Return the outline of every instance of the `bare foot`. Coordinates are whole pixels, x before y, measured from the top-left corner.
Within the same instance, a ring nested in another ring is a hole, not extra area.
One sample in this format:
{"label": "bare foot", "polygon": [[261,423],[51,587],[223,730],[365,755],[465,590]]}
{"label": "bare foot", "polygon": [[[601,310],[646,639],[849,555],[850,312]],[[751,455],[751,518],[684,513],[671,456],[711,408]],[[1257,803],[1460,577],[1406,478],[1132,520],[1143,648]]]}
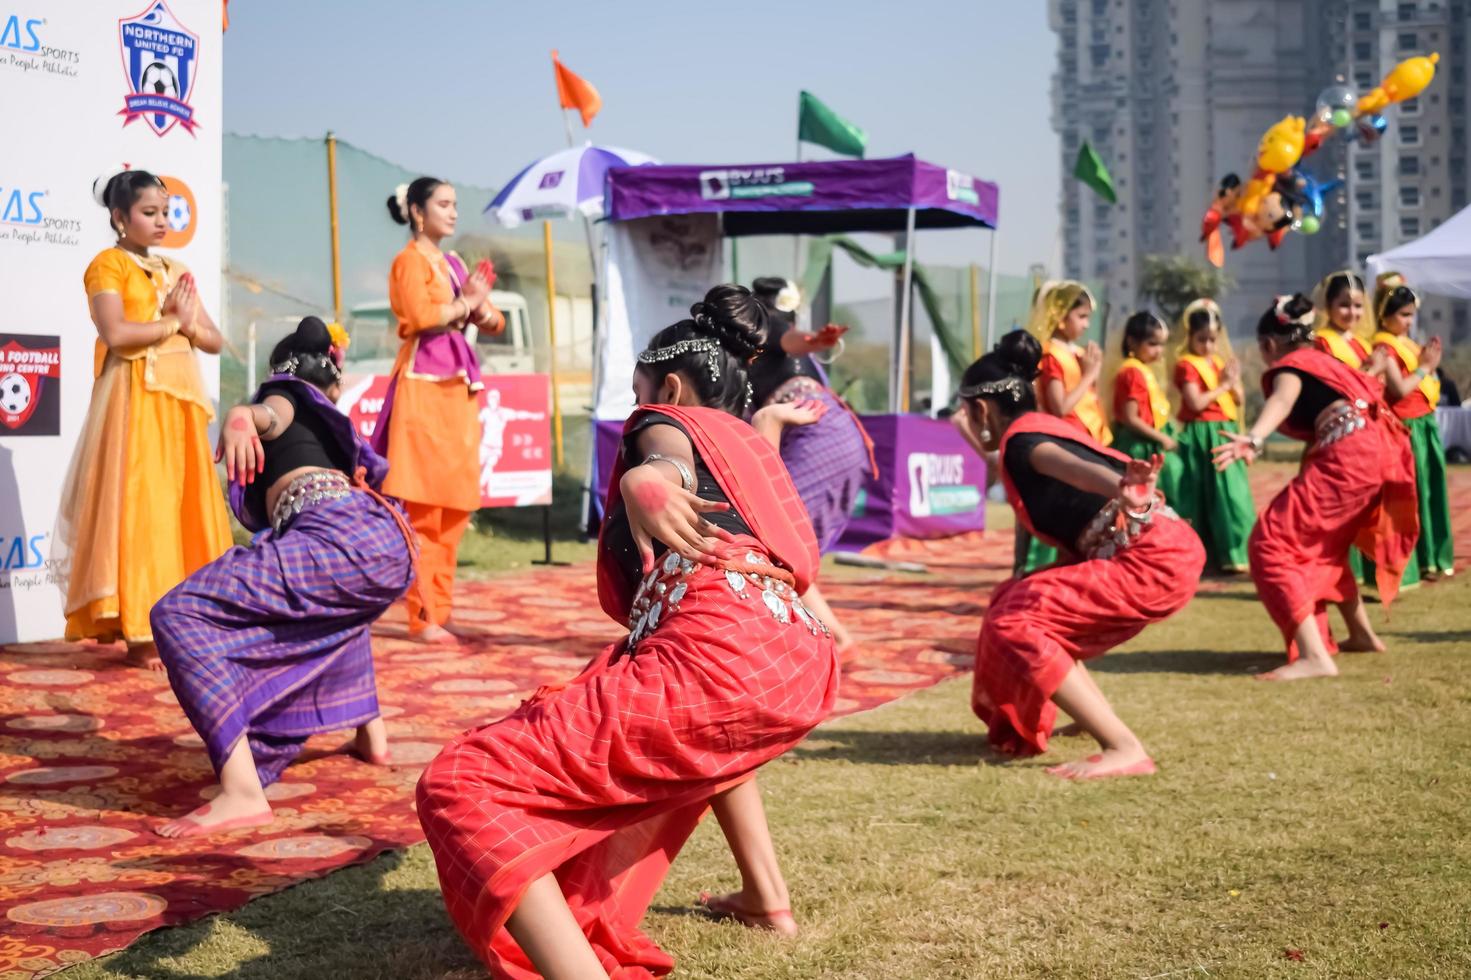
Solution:
{"label": "bare foot", "polygon": [[1340,652],[1386,652],[1386,647],[1382,640],[1372,631],[1366,635],[1351,635],[1339,645]]}
{"label": "bare foot", "polygon": [[1089,733],[1077,722],[1072,722],[1054,730],[1051,736],[1064,738],[1084,736]]}
{"label": "bare foot", "polygon": [[128,665],[154,671],[164,671],[164,666],[158,655],[157,646],[151,642],[138,644],[129,644],[125,661]]}
{"label": "bare foot", "polygon": [[766,930],[788,937],[796,936],[799,930],[790,910],[785,908],[766,911],[754,911],[756,903],[745,897],[743,892],[733,892],[718,897],[706,892],[700,895],[699,904],[708,910],[716,919],[730,918],[750,928]]}
{"label": "bare foot", "polygon": [[263,826],[273,822],[273,813],[264,795],[246,797],[223,794],[183,817],[155,827],[155,833],[166,838],[188,838]]}
{"label": "bare foot", "polygon": [[429,645],[454,645],[458,642],[456,636],[445,628],[437,625],[430,625],[421,630],[410,630],[409,639],[414,642]]}
{"label": "bare foot", "polygon": [[359,757],[371,764],[381,766],[392,765],[386,728],[383,718],[379,717],[359,726],[356,732],[354,750]]}
{"label": "bare foot", "polygon": [[1156,770],[1154,763],[1141,744],[1126,747],[1106,750],[1083,759],[1046,769],[1049,774],[1065,779],[1086,780],[1129,776],[1152,775]]}
{"label": "bare foot", "polygon": [[443,629],[456,638],[461,639],[480,639],[492,635],[490,630],[484,627],[459,623],[451,619],[444,624]]}
{"label": "bare foot", "polygon": [[1284,681],[1337,676],[1339,671],[1331,659],[1322,660],[1302,658],[1292,663],[1287,664],[1270,671],[1255,675],[1255,680],[1266,681]]}

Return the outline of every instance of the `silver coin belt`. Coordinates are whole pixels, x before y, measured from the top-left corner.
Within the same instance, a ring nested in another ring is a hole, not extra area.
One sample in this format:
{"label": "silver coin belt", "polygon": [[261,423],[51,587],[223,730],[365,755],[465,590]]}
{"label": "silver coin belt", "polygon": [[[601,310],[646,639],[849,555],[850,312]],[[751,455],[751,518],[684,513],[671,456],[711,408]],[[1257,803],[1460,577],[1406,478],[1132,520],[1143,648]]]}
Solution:
{"label": "silver coin belt", "polygon": [[[688,581],[702,566],[670,551],[642,581],[631,608],[628,627],[630,632],[627,642],[628,650],[677,612],[689,589]],[[722,573],[727,585],[741,600],[756,595],[773,618],[784,624],[798,623],[807,628],[812,635],[829,633],[827,627],[806,609],[794,589],[779,579],[753,572],[725,568]],[[756,566],[770,566],[770,561],[749,550],[743,557],[746,564]]]}
{"label": "silver coin belt", "polygon": [[1177,518],[1176,513],[1164,503],[1162,495],[1157,495],[1146,508],[1137,511],[1126,509],[1119,500],[1113,500],[1106,504],[1090,522],[1078,539],[1077,552],[1088,559],[1107,559],[1130,546],[1158,516]]}
{"label": "silver coin belt", "polygon": [[1359,399],[1332,409],[1324,419],[1317,425],[1313,450],[1322,449],[1364,429],[1368,423],[1367,412],[1370,406],[1365,400]]}
{"label": "silver coin belt", "polygon": [[272,527],[278,534],[297,515],[304,509],[324,501],[343,499],[352,493],[351,483],[344,473],[324,470],[304,474],[292,480],[278,498],[272,514]]}
{"label": "silver coin belt", "polygon": [[803,375],[799,375],[788,379],[780,385],[768,400],[770,404],[783,403],[789,403],[820,394],[824,389],[823,385],[816,379]]}

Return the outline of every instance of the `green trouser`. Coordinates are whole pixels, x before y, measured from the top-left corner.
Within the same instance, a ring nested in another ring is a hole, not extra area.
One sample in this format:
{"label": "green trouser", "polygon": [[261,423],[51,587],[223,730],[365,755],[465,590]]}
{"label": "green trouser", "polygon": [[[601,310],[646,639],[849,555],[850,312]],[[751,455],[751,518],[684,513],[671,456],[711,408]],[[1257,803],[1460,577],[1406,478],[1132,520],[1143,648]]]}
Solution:
{"label": "green trouser", "polygon": [[[1448,575],[1454,571],[1454,541],[1451,523],[1447,479],[1447,465],[1439,428],[1433,413],[1406,420],[1415,466],[1420,530],[1415,549],[1408,562],[1401,582],[1402,588],[1420,582],[1425,573]],[[1374,585],[1375,569],[1374,562],[1355,550],[1350,555],[1350,565],[1365,584]]]}
{"label": "green trouser", "polygon": [[[1164,494],[1167,502],[1172,503],[1178,492],[1182,464],[1178,452],[1164,452],[1158,442],[1144,437],[1121,423],[1114,434],[1114,439],[1110,447],[1135,459],[1146,460],[1157,454],[1163,455],[1164,461],[1158,479],[1157,486]],[[1162,430],[1165,434],[1178,439],[1179,429],[1174,423],[1168,423]]]}
{"label": "green trouser", "polygon": [[1176,435],[1180,468],[1174,497],[1167,494],[1167,501],[1178,514],[1192,525],[1203,543],[1210,566],[1225,571],[1245,571],[1248,566],[1248,540],[1255,521],[1256,513],[1245,464],[1238,460],[1222,472],[1215,468],[1213,448],[1228,441],[1222,433],[1223,429],[1238,430],[1236,422],[1218,421],[1193,421],[1181,425]]}
{"label": "green trouser", "polygon": [[1020,564],[1019,575],[1026,575],[1056,562],[1059,557],[1058,549],[1050,547],[1021,528],[1017,528],[1016,547],[1023,552],[1024,558]]}

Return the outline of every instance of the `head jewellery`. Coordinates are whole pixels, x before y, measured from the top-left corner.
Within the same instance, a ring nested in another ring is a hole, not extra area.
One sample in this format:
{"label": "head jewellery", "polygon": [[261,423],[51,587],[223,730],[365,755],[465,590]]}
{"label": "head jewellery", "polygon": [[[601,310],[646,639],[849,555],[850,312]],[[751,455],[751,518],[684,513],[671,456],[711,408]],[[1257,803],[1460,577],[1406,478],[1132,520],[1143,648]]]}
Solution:
{"label": "head jewellery", "polygon": [[720,377],[719,354],[723,349],[717,340],[706,338],[693,338],[679,341],[666,347],[645,349],[637,357],[637,361],[642,364],[655,364],[670,360],[690,353],[700,353],[705,355],[707,369],[712,382],[718,382]]}
{"label": "head jewellery", "polygon": [[409,186],[407,183],[401,183],[394,188],[394,199],[398,209],[399,213],[406,223],[410,217],[408,207],[407,197]]}
{"label": "head jewellery", "polygon": [[971,399],[986,396],[1005,396],[1018,403],[1023,396],[1028,384],[1018,377],[1012,376],[1004,378],[960,387],[957,394],[962,398]]}
{"label": "head jewellery", "polygon": [[788,280],[785,285],[777,294],[774,301],[774,306],[777,311],[784,313],[791,313],[796,311],[801,303],[801,293],[796,284]]}

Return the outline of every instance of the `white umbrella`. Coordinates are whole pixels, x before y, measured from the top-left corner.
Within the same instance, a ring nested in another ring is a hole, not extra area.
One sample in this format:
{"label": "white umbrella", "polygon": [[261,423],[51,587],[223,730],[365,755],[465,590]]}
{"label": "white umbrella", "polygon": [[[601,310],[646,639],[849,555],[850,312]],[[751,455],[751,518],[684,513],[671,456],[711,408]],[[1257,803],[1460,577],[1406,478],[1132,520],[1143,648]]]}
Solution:
{"label": "white umbrella", "polygon": [[604,176],[609,168],[619,166],[637,166],[658,161],[646,154],[621,148],[587,144],[556,152],[529,165],[507,183],[485,210],[500,224],[509,228],[534,220],[581,215],[592,221],[601,218],[603,211]]}

